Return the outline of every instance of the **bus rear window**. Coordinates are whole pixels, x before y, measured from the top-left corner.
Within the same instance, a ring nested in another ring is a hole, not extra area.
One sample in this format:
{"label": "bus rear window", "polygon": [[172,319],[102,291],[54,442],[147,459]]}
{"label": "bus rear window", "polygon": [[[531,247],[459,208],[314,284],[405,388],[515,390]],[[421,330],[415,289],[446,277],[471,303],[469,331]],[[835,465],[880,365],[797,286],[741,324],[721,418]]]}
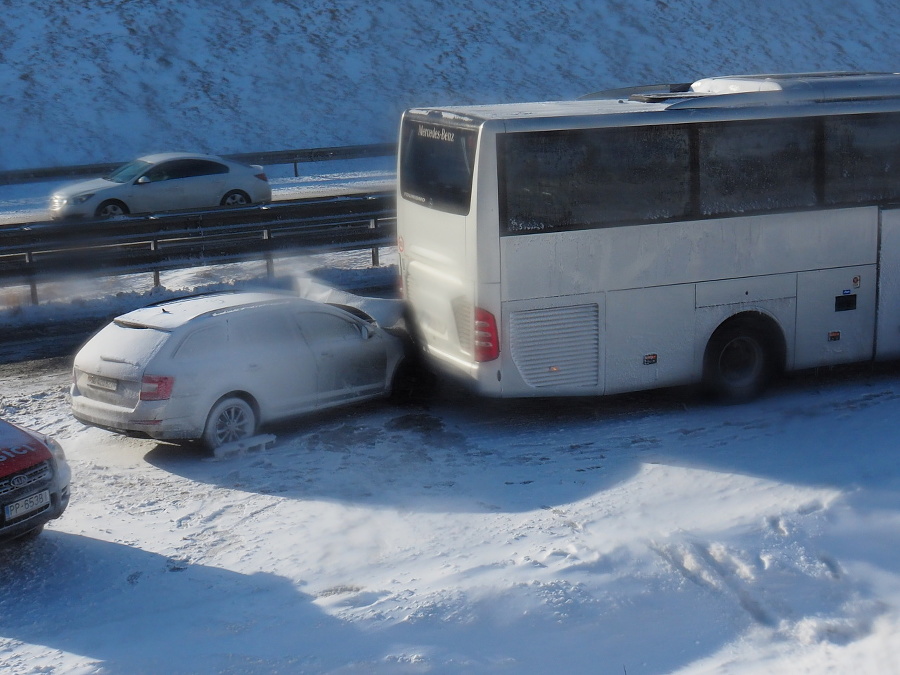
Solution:
{"label": "bus rear window", "polygon": [[401,137],[400,192],[404,199],[439,210],[460,215],[467,215],[469,211],[475,150],[477,141],[477,130],[463,129],[405,119]]}

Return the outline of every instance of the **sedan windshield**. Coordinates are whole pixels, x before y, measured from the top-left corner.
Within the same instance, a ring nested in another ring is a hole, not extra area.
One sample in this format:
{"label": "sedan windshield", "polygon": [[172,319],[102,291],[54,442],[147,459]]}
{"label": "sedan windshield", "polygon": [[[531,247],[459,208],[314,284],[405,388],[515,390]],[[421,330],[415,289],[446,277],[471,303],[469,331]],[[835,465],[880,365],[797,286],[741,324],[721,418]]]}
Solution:
{"label": "sedan windshield", "polygon": [[142,173],[152,165],[148,162],[140,160],[134,160],[114,170],[112,173],[105,177],[108,180],[119,183],[125,183],[131,181]]}

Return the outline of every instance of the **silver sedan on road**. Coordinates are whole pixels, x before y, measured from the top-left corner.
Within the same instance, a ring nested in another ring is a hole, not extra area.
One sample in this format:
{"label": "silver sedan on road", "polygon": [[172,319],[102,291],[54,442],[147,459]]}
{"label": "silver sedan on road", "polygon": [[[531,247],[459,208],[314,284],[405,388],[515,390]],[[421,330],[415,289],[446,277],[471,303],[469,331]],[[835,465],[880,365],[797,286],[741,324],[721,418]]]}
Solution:
{"label": "silver sedan on road", "polygon": [[161,153],[141,157],[120,167],[105,177],[79,182],[60,189],[51,196],[50,213],[53,219],[74,217],[107,218],[131,214],[222,206],[240,206],[271,201],[271,188],[262,166],[248,165],[210,155],[182,153]]}
{"label": "silver sedan on road", "polygon": [[116,318],[86,343],[75,357],[71,401],[73,416],[85,423],[125,433],[160,439],[200,439],[211,449],[252,436],[261,423],[390,394],[404,356],[404,341],[383,329],[363,311],[275,293],[224,292],[170,301],[135,310]]}

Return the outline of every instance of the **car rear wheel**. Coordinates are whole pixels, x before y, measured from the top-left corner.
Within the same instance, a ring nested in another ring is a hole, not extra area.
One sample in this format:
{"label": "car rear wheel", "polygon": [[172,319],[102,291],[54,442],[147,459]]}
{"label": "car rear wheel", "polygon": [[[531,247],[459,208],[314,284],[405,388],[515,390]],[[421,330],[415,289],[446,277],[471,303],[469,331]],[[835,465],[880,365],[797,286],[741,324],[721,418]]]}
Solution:
{"label": "car rear wheel", "polygon": [[221,201],[221,206],[242,206],[251,204],[251,200],[248,194],[240,190],[232,190],[223,197]]}
{"label": "car rear wheel", "polygon": [[208,448],[213,450],[226,443],[234,442],[255,435],[257,424],[256,415],[251,405],[243,399],[236,397],[228,397],[217,403],[212,409],[208,417],[203,437],[203,442]]}
{"label": "car rear wheel", "polygon": [[102,219],[111,218],[130,214],[128,207],[122,202],[115,200],[108,200],[100,204],[95,211],[95,217]]}

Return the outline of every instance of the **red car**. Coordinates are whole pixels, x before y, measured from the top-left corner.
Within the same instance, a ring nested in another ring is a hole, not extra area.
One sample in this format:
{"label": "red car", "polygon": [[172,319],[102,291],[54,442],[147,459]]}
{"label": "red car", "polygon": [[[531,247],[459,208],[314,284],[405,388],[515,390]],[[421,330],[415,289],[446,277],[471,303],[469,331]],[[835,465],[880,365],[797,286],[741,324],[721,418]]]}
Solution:
{"label": "red car", "polygon": [[71,472],[61,446],[54,440],[42,434],[24,429],[0,419],[0,544],[21,537],[31,537],[39,534],[47,522],[61,516],[68,504]]}

